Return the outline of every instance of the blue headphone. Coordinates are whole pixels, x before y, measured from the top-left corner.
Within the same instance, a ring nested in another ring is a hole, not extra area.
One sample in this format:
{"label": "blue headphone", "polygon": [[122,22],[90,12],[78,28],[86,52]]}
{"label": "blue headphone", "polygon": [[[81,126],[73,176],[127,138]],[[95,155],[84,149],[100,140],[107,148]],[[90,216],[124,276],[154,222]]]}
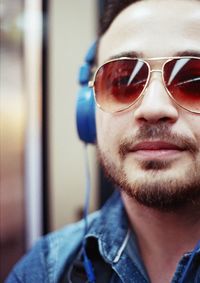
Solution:
{"label": "blue headphone", "polygon": [[78,94],[76,106],[76,120],[77,130],[79,137],[83,142],[88,143],[92,143],[92,144],[96,143],[96,132],[95,109],[95,102],[93,93],[93,89],[88,87],[88,83],[90,79],[91,75],[91,70],[94,63],[96,51],[96,41],[90,48],[87,53],[85,57],[84,64],[80,67],[79,74],[79,83],[81,87],[81,88]]}

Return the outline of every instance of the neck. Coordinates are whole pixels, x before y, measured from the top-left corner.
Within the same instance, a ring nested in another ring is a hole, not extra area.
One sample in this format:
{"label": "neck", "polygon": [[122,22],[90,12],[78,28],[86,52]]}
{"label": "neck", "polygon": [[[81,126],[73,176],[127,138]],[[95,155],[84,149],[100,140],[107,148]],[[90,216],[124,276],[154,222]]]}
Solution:
{"label": "neck", "polygon": [[[177,263],[183,255],[185,253],[193,250],[195,245],[200,238],[200,214],[199,209],[190,206],[180,209],[175,212],[164,212],[154,209],[145,207],[139,204],[124,193],[122,193],[122,198],[132,227],[137,237],[141,255],[152,282],[169,282],[175,271]],[[166,274],[165,278],[158,278],[160,273]]]}

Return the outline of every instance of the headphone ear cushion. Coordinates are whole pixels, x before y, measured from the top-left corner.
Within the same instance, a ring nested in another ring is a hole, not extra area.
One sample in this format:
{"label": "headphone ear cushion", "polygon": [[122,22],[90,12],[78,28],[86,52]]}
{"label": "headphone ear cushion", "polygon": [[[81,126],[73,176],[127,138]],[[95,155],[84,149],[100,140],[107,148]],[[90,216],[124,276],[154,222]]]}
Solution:
{"label": "headphone ear cushion", "polygon": [[95,104],[93,92],[93,89],[88,87],[89,86],[85,85],[79,90],[76,106],[76,121],[78,134],[80,139],[86,143],[92,143],[92,144],[96,143],[96,131],[95,110]]}
{"label": "headphone ear cushion", "polygon": [[83,142],[88,143],[95,143],[96,141],[96,134],[95,111],[95,102],[92,88],[88,87],[88,83],[90,79],[91,75],[91,69],[93,65],[95,60],[96,48],[97,43],[95,42],[94,42],[86,54],[84,64],[80,67],[79,72],[79,83],[81,87],[80,91],[79,91],[77,100],[76,109],[76,119],[77,129],[79,137]]}

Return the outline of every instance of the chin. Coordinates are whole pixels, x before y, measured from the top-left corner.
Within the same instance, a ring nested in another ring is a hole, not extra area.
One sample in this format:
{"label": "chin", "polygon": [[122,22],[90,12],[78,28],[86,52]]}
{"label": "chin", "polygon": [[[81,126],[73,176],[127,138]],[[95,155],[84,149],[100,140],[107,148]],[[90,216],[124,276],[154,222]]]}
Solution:
{"label": "chin", "polygon": [[130,197],[145,206],[164,211],[174,211],[189,204],[194,205],[199,205],[200,193],[200,162],[191,161],[185,162],[184,167],[182,162],[175,160],[171,161],[151,160],[146,160],[142,162],[135,161],[131,158],[122,159],[121,162],[114,162],[114,160],[102,152],[99,153],[100,160],[106,174],[112,182]]}
{"label": "chin", "polygon": [[183,207],[190,205],[195,206],[200,204],[200,176],[192,176],[188,179],[188,175],[183,176],[179,175],[179,177],[175,176],[172,176],[171,172],[156,172],[154,171],[143,174],[140,174],[140,177],[130,178],[127,176],[119,183],[118,184],[121,190],[126,193],[129,197],[135,200],[142,205],[162,211],[175,211]]}

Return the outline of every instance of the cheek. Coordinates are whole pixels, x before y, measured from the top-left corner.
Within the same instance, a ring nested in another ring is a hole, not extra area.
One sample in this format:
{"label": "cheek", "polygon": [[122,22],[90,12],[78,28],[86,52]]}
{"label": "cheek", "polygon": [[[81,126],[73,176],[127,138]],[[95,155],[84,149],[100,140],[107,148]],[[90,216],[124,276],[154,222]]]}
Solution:
{"label": "cheek", "polygon": [[113,114],[106,113],[100,110],[97,110],[96,115],[97,135],[97,143],[101,150],[106,151],[114,152],[118,150],[118,145],[121,138],[123,137],[125,128],[124,126],[125,124],[122,119],[118,119],[120,118],[115,115],[111,115]]}
{"label": "cheek", "polygon": [[187,117],[186,116],[186,121],[189,126],[189,128],[192,134],[197,141],[199,145],[199,150],[200,148],[200,114],[198,115],[194,114],[194,115]]}
{"label": "cheek", "polygon": [[196,135],[199,145],[199,150],[200,148],[200,120],[199,123],[196,127],[195,130],[196,128]]}
{"label": "cheek", "polygon": [[100,110],[98,110],[96,116],[97,135],[97,142],[99,147],[104,150],[108,148],[110,144],[114,143],[113,142],[113,138],[115,130],[112,124],[112,126],[111,127],[112,121],[112,119],[110,119],[109,114],[105,113],[104,113]]}

